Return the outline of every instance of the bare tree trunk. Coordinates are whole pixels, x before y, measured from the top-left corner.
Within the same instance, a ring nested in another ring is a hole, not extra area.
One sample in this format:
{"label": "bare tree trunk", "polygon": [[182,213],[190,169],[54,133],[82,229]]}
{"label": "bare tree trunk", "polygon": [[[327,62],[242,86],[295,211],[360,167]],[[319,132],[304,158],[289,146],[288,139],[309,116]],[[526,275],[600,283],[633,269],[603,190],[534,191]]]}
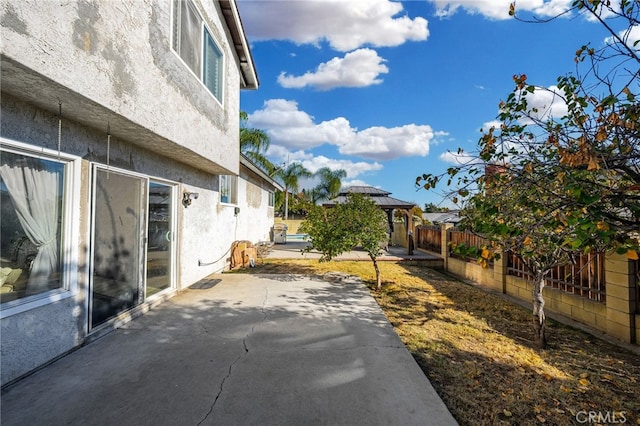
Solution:
{"label": "bare tree trunk", "polygon": [[288,190],[285,190],[285,205],[284,220],[288,220]]}
{"label": "bare tree trunk", "polygon": [[372,260],[376,274],[376,287],[379,292],[381,289],[381,278],[380,271],[378,266],[377,261],[375,257],[372,257]]}
{"label": "bare tree trunk", "polygon": [[545,304],[542,292],[544,287],[544,280],[546,273],[538,273],[535,277],[532,293],[533,307],[533,321],[534,339],[538,347],[542,349],[546,347],[546,330],[545,332],[546,319],[544,311],[544,306]]}

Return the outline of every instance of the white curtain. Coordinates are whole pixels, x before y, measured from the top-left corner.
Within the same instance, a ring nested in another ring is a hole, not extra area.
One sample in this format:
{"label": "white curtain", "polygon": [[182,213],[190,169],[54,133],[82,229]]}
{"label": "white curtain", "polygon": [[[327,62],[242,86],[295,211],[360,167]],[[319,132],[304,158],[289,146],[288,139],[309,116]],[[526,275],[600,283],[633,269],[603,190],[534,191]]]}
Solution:
{"label": "white curtain", "polygon": [[0,164],[0,174],[8,190],[9,195],[14,205],[20,223],[29,240],[39,249],[33,262],[26,291],[27,295],[40,293],[49,289],[48,282],[50,275],[58,270],[58,252],[57,233],[59,213],[59,196],[58,173],[27,166],[30,162],[26,161],[19,165]]}

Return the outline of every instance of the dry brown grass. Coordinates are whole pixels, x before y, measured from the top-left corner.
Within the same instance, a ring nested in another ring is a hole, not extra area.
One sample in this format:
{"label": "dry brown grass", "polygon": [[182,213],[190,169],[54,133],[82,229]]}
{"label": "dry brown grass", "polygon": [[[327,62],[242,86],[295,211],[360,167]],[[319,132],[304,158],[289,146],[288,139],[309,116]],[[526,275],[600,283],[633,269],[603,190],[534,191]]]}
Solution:
{"label": "dry brown grass", "polygon": [[[586,419],[584,412],[600,413],[619,423],[624,419],[627,424],[640,424],[640,356],[573,328],[552,321],[548,323],[549,349],[537,350],[531,338],[531,314],[529,310],[505,300],[501,297],[432,270],[416,266],[405,266],[395,263],[381,263],[383,290],[372,294],[455,418],[463,425],[525,425],[542,423],[556,425],[595,424],[577,421]],[[373,267],[370,262],[335,262],[319,263],[315,260],[268,259],[250,272],[257,273],[283,273],[322,274],[329,271],[339,271],[360,276],[372,289],[375,282]]]}

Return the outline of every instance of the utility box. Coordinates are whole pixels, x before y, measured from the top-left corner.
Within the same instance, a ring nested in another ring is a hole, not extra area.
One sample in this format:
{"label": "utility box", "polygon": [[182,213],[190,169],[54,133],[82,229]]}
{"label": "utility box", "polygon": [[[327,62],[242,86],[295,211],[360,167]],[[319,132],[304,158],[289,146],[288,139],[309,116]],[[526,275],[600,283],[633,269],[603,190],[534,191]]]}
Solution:
{"label": "utility box", "polygon": [[275,223],[272,229],[273,236],[273,240],[274,244],[286,244],[287,225],[282,223]]}

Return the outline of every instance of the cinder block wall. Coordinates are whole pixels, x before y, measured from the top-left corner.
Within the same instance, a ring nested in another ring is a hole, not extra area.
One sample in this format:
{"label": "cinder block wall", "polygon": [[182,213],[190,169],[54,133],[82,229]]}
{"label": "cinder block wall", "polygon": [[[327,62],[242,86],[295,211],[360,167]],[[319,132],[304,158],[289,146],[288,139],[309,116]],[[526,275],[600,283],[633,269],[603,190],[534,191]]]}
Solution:
{"label": "cinder block wall", "polygon": [[607,256],[605,260],[606,290],[606,301],[607,333],[626,341],[634,340],[638,344],[636,325],[635,311],[636,303],[635,299],[636,295],[632,264],[625,256],[612,254]]}
{"label": "cinder block wall", "polygon": [[[628,343],[640,344],[640,312],[636,312],[638,292],[636,288],[633,265],[624,255],[608,254],[605,261],[606,291],[606,302],[599,302],[548,287],[543,290],[547,311],[557,313],[578,321]],[[445,270],[464,279],[472,280],[482,285],[528,302],[532,300],[532,284],[521,278],[507,275],[506,257],[496,260],[492,268],[483,268],[478,264],[450,257],[448,251],[447,230],[452,225],[442,225],[442,250],[440,254],[444,258]]]}

